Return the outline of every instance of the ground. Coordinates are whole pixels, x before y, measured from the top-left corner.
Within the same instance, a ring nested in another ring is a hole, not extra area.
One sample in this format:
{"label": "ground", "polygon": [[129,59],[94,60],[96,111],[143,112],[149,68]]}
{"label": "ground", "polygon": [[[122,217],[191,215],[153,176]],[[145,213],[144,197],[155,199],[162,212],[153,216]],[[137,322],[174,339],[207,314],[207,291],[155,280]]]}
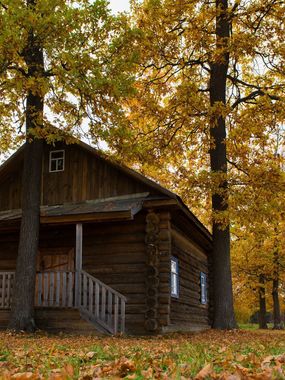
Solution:
{"label": "ground", "polygon": [[118,337],[114,338],[61,335],[53,336],[40,333],[33,335],[16,335],[9,333],[0,332],[0,379],[49,379],[55,380],[82,379],[86,380],[97,379],[198,379],[216,379],[233,380],[256,379],[264,380],[271,379],[285,379],[285,331],[253,331],[237,330],[225,332],[211,330],[202,333],[192,334],[179,334],[146,338],[134,338]]}

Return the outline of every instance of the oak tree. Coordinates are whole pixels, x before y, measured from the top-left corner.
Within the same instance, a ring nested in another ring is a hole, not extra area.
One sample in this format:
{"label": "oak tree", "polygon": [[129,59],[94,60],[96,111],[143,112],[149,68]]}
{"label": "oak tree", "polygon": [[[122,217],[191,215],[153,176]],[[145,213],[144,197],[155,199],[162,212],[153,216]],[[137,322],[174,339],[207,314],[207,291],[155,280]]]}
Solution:
{"label": "oak tree", "polygon": [[65,134],[78,133],[83,126],[91,130],[94,140],[102,138],[113,124],[120,125],[122,117],[118,99],[126,96],[130,90],[133,79],[131,73],[131,64],[134,54],[129,48],[132,34],[126,23],[125,16],[116,17],[111,15],[106,0],[89,1],[85,0],[0,0],[0,80],[1,98],[0,102],[1,116],[0,126],[1,132],[1,150],[7,149],[14,137],[26,140],[22,189],[22,215],[12,310],[9,328],[31,331],[35,330],[34,315],[34,298],[36,267],[36,259],[39,238],[41,173],[42,165],[43,140],[52,143],[63,136],[56,127],[64,130]]}
{"label": "oak tree", "polygon": [[[214,327],[224,329],[236,327],[233,306],[230,256],[230,211],[238,201],[232,195],[249,163],[247,154],[259,146],[265,147],[267,138],[284,120],[284,56],[282,20],[285,5],[277,0],[231,1],[224,0],[208,1],[194,0],[190,1],[146,0],[142,2],[133,1],[132,23],[141,31],[141,60],[137,75],[137,96],[125,102],[125,109],[129,119],[129,126],[118,132],[117,148],[121,150],[121,154],[140,165],[147,173],[161,173],[161,178],[168,182],[173,179],[173,189],[186,196],[189,205],[196,205],[191,198],[203,200],[212,206],[214,293]],[[127,147],[131,145],[132,149],[121,149],[122,143]]]}

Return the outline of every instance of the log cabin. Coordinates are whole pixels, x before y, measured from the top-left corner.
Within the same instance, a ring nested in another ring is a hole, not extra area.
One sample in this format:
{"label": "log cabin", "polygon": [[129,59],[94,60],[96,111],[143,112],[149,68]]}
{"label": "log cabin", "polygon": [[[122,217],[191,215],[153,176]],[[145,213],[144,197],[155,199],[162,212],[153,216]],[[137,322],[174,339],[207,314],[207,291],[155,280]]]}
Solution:
{"label": "log cabin", "polygon": [[[72,331],[114,334],[158,334],[176,331],[190,331],[210,328],[212,318],[211,285],[211,262],[212,240],[211,234],[191,212],[179,197],[154,181],[106,157],[90,146],[77,140],[72,144],[58,142],[54,145],[45,144],[42,167],[40,230],[35,297],[36,323],[39,328],[54,331]],[[0,167],[0,328],[7,328],[13,292],[21,215],[21,182],[25,145],[24,145]]]}

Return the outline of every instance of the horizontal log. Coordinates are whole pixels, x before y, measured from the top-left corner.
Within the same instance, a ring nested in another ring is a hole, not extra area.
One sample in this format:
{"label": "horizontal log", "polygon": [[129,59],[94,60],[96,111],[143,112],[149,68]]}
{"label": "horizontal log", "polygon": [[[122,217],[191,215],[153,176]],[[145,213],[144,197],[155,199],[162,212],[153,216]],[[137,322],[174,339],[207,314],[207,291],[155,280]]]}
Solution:
{"label": "horizontal log", "polygon": [[86,238],[84,235],[84,245],[87,246],[96,246],[102,244],[112,244],[116,245],[119,243],[123,243],[125,244],[135,242],[140,242],[144,244],[145,239],[145,235],[144,231],[140,231],[142,232],[130,233],[126,234],[126,233],[111,234],[102,236],[96,236],[96,234],[95,233],[92,237]]}
{"label": "horizontal log", "polygon": [[176,245],[182,249],[186,252],[195,254],[195,257],[199,257],[199,258],[207,260],[207,256],[206,252],[202,250],[199,246],[184,235],[172,226],[171,232],[173,244]]}

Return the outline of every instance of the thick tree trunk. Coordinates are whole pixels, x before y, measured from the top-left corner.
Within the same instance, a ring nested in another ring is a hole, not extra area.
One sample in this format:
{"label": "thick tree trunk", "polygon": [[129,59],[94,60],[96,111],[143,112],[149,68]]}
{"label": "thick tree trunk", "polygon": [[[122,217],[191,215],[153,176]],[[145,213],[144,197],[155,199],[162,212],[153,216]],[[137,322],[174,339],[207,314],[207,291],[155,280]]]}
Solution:
{"label": "thick tree trunk", "polygon": [[[22,185],[22,216],[16,270],[16,276],[13,291],[13,300],[9,328],[16,330],[35,331],[34,312],[34,301],[36,270],[36,258],[38,250],[40,215],[40,203],[42,162],[43,142],[34,138],[30,133],[31,129],[42,127],[43,123],[43,116],[44,96],[39,88],[32,91],[30,89],[27,94],[26,113],[26,128],[27,138],[25,151],[23,176]],[[43,78],[44,72],[44,63],[43,52],[32,30],[30,30],[26,48],[23,53],[28,70],[28,76],[34,79]],[[27,6],[34,8],[36,0],[27,0]]]}
{"label": "thick tree trunk", "polygon": [[259,328],[262,329],[267,329],[266,310],[266,304],[265,289],[264,284],[265,286],[265,280],[263,275],[260,275],[259,278],[259,285],[260,283],[259,290],[259,315],[258,313],[259,321]]}
{"label": "thick tree trunk", "polygon": [[[229,54],[227,48],[230,30],[230,24],[227,13],[228,7],[227,0],[216,0],[216,8],[217,12],[216,21],[216,50],[217,56],[215,60],[211,65],[210,82],[210,101],[213,114],[211,118],[210,132],[211,138],[211,147],[210,151],[211,169],[213,175],[220,176],[218,188],[215,188],[212,195],[213,223],[213,246],[214,298],[214,317],[213,328],[228,329],[236,328],[236,324],[233,305],[232,282],[230,256],[230,237],[229,222],[226,215],[228,210],[227,160],[226,153],[226,129],[225,118],[222,113],[218,108],[226,104],[226,83],[229,59]],[[220,223],[215,216],[222,212],[225,216],[226,223]]]}
{"label": "thick tree trunk", "polygon": [[272,285],[273,308],[273,329],[283,329],[283,324],[281,318],[280,306],[279,297],[279,255],[277,251],[274,254],[274,269]]}

